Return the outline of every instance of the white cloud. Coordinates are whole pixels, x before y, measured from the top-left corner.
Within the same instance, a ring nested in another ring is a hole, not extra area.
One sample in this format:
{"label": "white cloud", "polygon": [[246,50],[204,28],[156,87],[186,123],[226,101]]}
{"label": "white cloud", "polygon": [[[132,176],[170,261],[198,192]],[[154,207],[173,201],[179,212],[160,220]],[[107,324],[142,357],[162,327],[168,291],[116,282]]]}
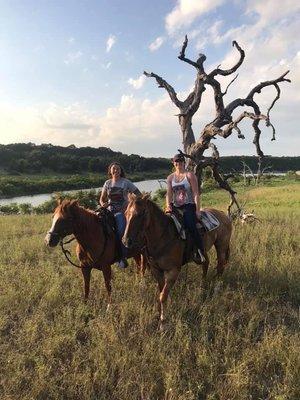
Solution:
{"label": "white cloud", "polygon": [[150,51],[153,51],[151,52],[158,50],[160,48],[164,41],[164,38],[162,37],[157,37],[149,46]]}
{"label": "white cloud", "polygon": [[135,88],[133,89],[140,89],[144,84],[146,80],[146,79],[145,75],[142,75],[137,78],[138,79],[134,79],[132,78],[128,79],[128,83],[132,86]]}
{"label": "white cloud", "polygon": [[70,37],[68,40],[68,42],[70,45],[74,44],[75,40],[75,38],[74,37]]}
{"label": "white cloud", "polygon": [[171,35],[182,28],[187,27],[193,23],[195,19],[204,14],[214,9],[223,3],[226,0],[177,0],[177,3],[173,10],[166,16],[165,20],[165,24],[167,32]]}
{"label": "white cloud", "polygon": [[72,53],[68,53],[66,59],[65,58],[64,62],[66,65],[72,64],[74,63],[82,57],[83,53],[80,51],[79,51]]}
{"label": "white cloud", "polygon": [[107,69],[109,69],[110,68],[112,63],[110,62],[105,63],[107,64],[102,64],[102,68]]}
{"label": "white cloud", "polygon": [[107,40],[106,45],[106,51],[107,53],[110,52],[111,49],[116,42],[116,36],[115,36],[111,34],[110,34]]}

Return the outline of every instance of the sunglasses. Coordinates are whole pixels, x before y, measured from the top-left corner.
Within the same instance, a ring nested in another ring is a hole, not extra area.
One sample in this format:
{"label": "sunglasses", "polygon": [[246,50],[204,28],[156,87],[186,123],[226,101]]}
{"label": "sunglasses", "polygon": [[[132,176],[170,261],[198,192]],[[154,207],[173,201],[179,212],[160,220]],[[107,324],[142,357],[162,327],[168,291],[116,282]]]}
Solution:
{"label": "sunglasses", "polygon": [[180,159],[176,159],[175,158],[174,163],[178,163],[185,162],[184,160]]}

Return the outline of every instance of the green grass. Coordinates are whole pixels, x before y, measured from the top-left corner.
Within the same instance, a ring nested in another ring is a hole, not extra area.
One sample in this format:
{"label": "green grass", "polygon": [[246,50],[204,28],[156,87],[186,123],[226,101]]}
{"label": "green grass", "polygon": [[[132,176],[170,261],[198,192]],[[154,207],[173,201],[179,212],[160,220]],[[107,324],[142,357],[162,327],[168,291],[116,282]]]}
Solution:
{"label": "green grass", "polygon": [[[280,187],[256,188],[242,192],[240,198],[247,201],[246,209],[254,211],[263,222],[250,225],[235,224],[231,249],[231,262],[220,283],[213,280],[214,271],[211,266],[207,286],[202,285],[200,268],[194,265],[184,267],[179,279],[171,293],[166,331],[162,334],[157,331],[156,285],[148,272],[143,283],[132,267],[123,272],[114,267],[113,291],[113,308],[106,314],[105,289],[101,273],[93,271],[91,296],[88,305],[82,301],[82,280],[79,272],[66,262],[59,249],[49,250],[43,245],[43,238],[50,225],[50,215],[36,216],[1,216],[0,221],[0,265],[1,271],[0,324],[1,342],[0,355],[0,399],[67,399],[216,400],[246,400],[253,399],[296,400],[300,398],[299,312],[300,288],[298,236],[299,232],[299,185],[292,184]],[[203,195],[203,204],[225,209],[228,201],[227,194],[219,190]]]}

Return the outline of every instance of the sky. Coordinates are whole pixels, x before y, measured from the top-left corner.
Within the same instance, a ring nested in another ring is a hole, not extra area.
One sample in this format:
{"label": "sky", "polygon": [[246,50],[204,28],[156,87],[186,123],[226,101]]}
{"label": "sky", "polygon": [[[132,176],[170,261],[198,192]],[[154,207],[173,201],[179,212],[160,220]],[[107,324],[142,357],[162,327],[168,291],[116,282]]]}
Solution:
{"label": "sky", "polygon": [[[235,39],[245,51],[246,57],[239,71],[239,77],[230,88],[224,99],[226,104],[236,97],[243,97],[259,82],[276,78],[286,71],[291,70],[289,76],[292,82],[281,84],[281,97],[271,112],[271,119],[277,130],[277,141],[271,141],[272,131],[261,123],[262,133],[261,147],[266,155],[299,155],[300,67],[299,22],[300,2],[293,0],[114,0],[9,0],[0,0],[0,144],[21,142],[48,143],[66,146],[70,145],[99,147],[104,146],[128,154],[169,157],[182,147],[176,107],[172,103],[163,88],[158,88],[154,79],[145,77],[142,71],[154,72],[166,79],[182,99],[194,88],[195,68],[177,59],[185,34],[190,38],[185,55],[194,61],[200,52],[206,55],[205,69],[208,73],[220,63],[223,69],[232,66],[238,59],[238,54],[231,44]],[[255,155],[251,122],[245,120],[241,126],[246,139],[242,140],[233,135],[226,139],[220,137],[214,142],[222,155]],[[207,87],[200,107],[193,120],[194,136],[198,138],[204,124],[213,120],[215,111],[212,90]],[[265,114],[276,94],[275,89],[271,86],[255,97]],[[224,89],[232,77],[221,80]]]}

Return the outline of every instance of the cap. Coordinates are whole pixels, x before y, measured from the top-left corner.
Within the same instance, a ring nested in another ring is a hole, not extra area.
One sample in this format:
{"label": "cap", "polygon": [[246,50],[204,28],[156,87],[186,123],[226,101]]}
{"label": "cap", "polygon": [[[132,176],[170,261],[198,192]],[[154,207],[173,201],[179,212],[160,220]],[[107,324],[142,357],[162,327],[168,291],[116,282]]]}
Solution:
{"label": "cap", "polygon": [[175,161],[181,161],[185,162],[185,158],[183,154],[179,153],[178,153],[174,155],[172,159],[173,163]]}

